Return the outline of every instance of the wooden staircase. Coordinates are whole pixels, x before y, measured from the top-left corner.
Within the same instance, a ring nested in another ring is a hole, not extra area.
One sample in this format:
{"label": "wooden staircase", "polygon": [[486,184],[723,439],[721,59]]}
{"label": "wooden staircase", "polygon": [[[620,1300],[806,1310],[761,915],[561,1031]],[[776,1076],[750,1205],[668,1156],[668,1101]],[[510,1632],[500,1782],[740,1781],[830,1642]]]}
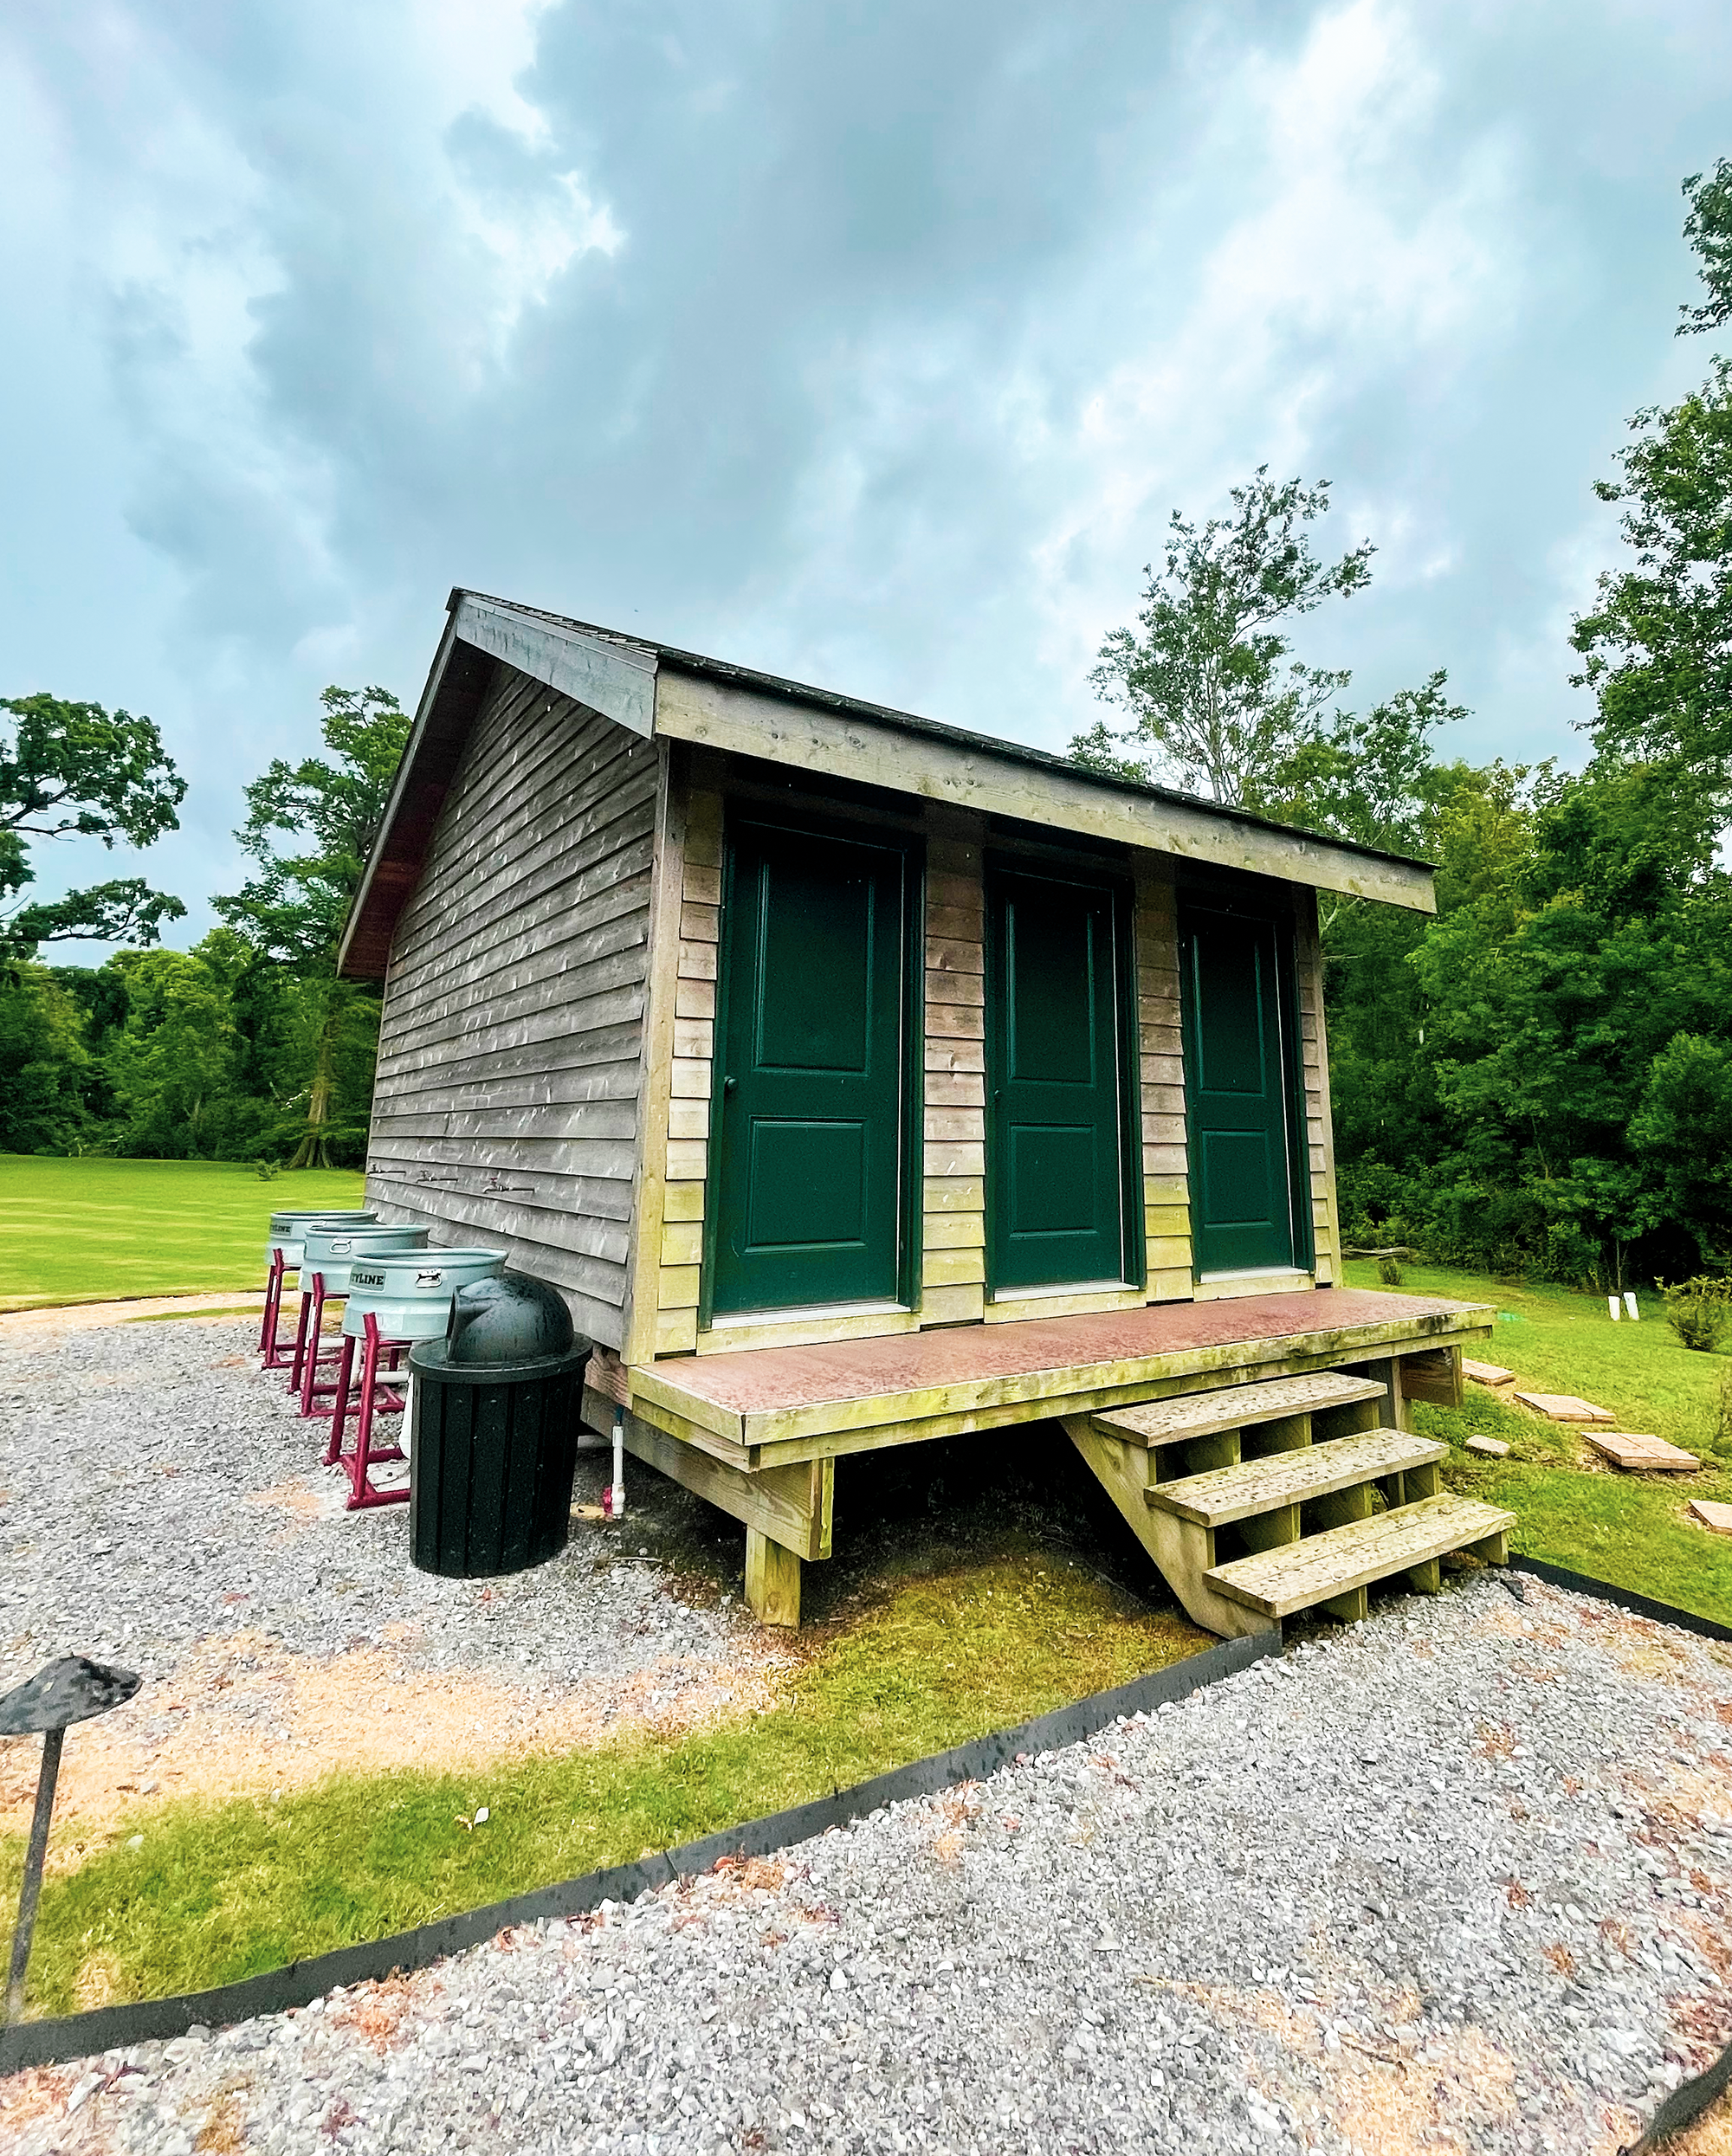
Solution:
{"label": "wooden staircase", "polygon": [[1502,1564],[1514,1514],[1440,1489],[1438,1468],[1446,1447],[1385,1423],[1392,1385],[1344,1372],[1321,1372],[1064,1418],[1063,1427],[1196,1623],[1228,1636],[1277,1629],[1283,1617],[1315,1606],[1347,1620],[1365,1616],[1368,1585],[1402,1575],[1419,1591],[1438,1591],[1442,1556],[1464,1550]]}

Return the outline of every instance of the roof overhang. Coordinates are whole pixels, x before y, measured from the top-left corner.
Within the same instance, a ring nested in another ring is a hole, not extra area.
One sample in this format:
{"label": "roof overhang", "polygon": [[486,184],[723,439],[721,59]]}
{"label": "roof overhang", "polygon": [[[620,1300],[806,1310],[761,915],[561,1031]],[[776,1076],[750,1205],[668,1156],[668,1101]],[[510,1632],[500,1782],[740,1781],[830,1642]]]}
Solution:
{"label": "roof overhang", "polygon": [[454,591],[448,622],[339,952],[339,971],[361,978],[384,976],[397,917],[418,879],[433,830],[495,663],[504,663],[644,737],[677,739],[994,816],[1419,911],[1436,911],[1431,865],[1321,836],[1165,789],[1091,773],[1063,758],[478,594]]}

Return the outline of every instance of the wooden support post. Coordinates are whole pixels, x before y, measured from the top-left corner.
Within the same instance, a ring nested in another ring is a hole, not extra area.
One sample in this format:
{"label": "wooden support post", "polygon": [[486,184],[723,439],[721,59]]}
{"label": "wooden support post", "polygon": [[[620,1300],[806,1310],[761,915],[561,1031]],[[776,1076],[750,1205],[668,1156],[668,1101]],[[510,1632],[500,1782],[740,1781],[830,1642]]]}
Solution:
{"label": "wooden support post", "polygon": [[1310,1413],[1304,1413],[1255,1425],[1244,1433],[1249,1457],[1261,1457],[1307,1448],[1313,1443],[1313,1421]]}
{"label": "wooden support post", "polygon": [[[1237,1430],[1189,1440],[1180,1445],[1149,1449],[1151,1465],[1157,1480],[1173,1479],[1175,1475],[1188,1475],[1239,1464],[1242,1457],[1242,1433]],[[1182,1455],[1182,1461],[1175,1466],[1166,1456],[1171,1454]]]}
{"label": "wooden support post", "polygon": [[745,1586],[747,1604],[760,1623],[794,1628],[799,1623],[801,1558],[749,1525],[746,1528],[746,1577]]}
{"label": "wooden support post", "polygon": [[1414,1591],[1427,1593],[1438,1593],[1441,1591],[1442,1580],[1440,1559],[1433,1558],[1407,1570],[1406,1576],[1410,1585]]}
{"label": "wooden support post", "polygon": [[1362,1621],[1368,1615],[1368,1598],[1367,1587],[1360,1586],[1322,1601],[1318,1606],[1328,1614],[1344,1622]]}
{"label": "wooden support post", "polygon": [[1508,1530],[1502,1530],[1488,1537],[1467,1546],[1470,1553],[1481,1559],[1486,1565],[1504,1566],[1509,1562]]}
{"label": "wooden support post", "polygon": [[1325,1530],[1348,1525],[1371,1518],[1373,1513],[1373,1484],[1364,1482],[1340,1491],[1324,1494],[1315,1501],[1319,1526]]}
{"label": "wooden support post", "polygon": [[1300,1540],[1300,1507],[1297,1502],[1240,1520],[1237,1528],[1249,1552],[1257,1552],[1294,1543]]}

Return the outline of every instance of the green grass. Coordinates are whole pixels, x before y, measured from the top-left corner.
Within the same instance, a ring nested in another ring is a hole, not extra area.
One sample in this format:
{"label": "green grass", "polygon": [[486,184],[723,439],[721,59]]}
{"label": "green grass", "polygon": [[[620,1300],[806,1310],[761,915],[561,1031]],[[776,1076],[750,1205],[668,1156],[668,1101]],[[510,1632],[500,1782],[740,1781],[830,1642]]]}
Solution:
{"label": "green grass", "polygon": [[114,1299],[260,1287],[269,1214],[277,1209],[351,1208],[362,1204],[363,1177],[348,1171],[301,1171],[264,1182],[245,1164],[0,1156],[0,1311]]}
{"label": "green grass", "polygon": [[[1644,1294],[1642,1321],[1612,1323],[1604,1297],[1550,1286],[1518,1285],[1441,1268],[1404,1265],[1401,1291],[1491,1303],[1498,1312],[1491,1339],[1475,1355],[1516,1371],[1521,1389],[1575,1394],[1612,1411],[1619,1429],[1656,1434],[1701,1456],[1701,1470],[1682,1476],[1632,1475],[1606,1467],[1575,1433],[1470,1384],[1461,1411],[1415,1406],[1417,1426],[1457,1448],[1472,1432],[1503,1439],[1515,1448],[1509,1460],[1494,1463],[1455,1449],[1445,1474],[1451,1487],[1503,1505],[1518,1514],[1516,1549],[1725,1623],[1732,1623],[1732,1538],[1714,1534],[1690,1519],[1686,1507],[1693,1496],[1732,1503],[1732,1462],[1712,1454],[1720,1385],[1732,1359],[1685,1349],[1664,1321],[1659,1295]],[[1375,1265],[1353,1262],[1346,1268],[1350,1286],[1376,1288]]]}
{"label": "green grass", "polygon": [[[469,1776],[337,1776],[273,1802],[177,1803],[132,1815],[75,1869],[48,1881],[30,1977],[30,2011],[37,2015],[212,1985],[668,1846],[822,1794],[1165,1665],[1212,1643],[1181,1618],[1140,1607],[1086,1566],[1024,1552],[899,1583],[874,1604],[824,1630],[778,1707],[676,1740],[645,1738],[555,1759],[512,1759]],[[0,1907],[16,1899],[23,1842],[16,1836],[0,1850]],[[472,1832],[458,1822],[485,1804],[492,1817]]]}

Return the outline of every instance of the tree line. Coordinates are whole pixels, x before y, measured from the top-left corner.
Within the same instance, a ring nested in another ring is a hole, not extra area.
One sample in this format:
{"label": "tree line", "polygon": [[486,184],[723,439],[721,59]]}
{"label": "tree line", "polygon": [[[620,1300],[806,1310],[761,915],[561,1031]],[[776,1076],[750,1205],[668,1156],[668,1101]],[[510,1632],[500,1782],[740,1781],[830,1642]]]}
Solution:
{"label": "tree line", "polygon": [[[1573,630],[1574,681],[1594,696],[1584,769],[1449,755],[1449,731],[1466,717],[1440,668],[1365,713],[1345,708],[1349,675],[1297,662],[1289,633],[1297,618],[1364,591],[1373,574],[1368,541],[1328,562],[1313,544],[1330,488],[1257,474],[1231,494],[1232,514],[1197,524],[1174,511],[1135,626],[1108,636],[1092,679],[1110,714],[1070,745],[1084,766],[1183,788],[1330,835],[1438,863],[1435,919],[1323,894],[1326,1000],[1341,1193],[1349,1239],[1407,1243],[1441,1259],[1606,1287],[1732,1268],[1732,885],[1723,851],[1732,817],[1732,360],[1716,358],[1703,384],[1674,408],[1639,410],[1600,498],[1619,511],[1626,565],[1606,574]],[[180,901],[128,879],[35,903],[27,839],[79,835],[145,845],[173,826],[184,790],[150,720],[34,695],[0,707],[0,1150],[252,1159],[297,1165],[363,1159],[378,1035],[375,991],[336,978],[334,950],[408,733],[408,718],[385,689],[325,691],[322,756],[273,764],[248,790],[240,842],[253,873],[214,905],[221,924],[186,952],[159,946]],[[1686,224],[1707,296],[1683,310],[1677,334],[1719,332],[1732,321],[1732,162],[1685,181]],[[55,965],[43,952],[80,935],[128,943],[100,967]]]}
{"label": "tree line", "polygon": [[[335,950],[409,731],[409,720],[390,691],[330,687],[323,694],[322,755],[274,762],[245,790],[246,819],[236,835],[252,870],[238,891],[213,898],[219,924],[186,952],[161,947],[162,924],[184,916],[184,904],[136,879],[114,880],[43,902],[29,896],[35,873],[26,840],[75,835],[144,846],[174,827],[184,789],[151,720],[39,694],[0,702],[0,1152],[255,1160],[265,1167],[353,1165],[364,1160],[378,1039],[378,991],[337,978]],[[53,946],[85,938],[127,943],[99,967],[53,964]]]}
{"label": "tree line", "polygon": [[[1674,408],[1638,410],[1600,500],[1619,508],[1627,565],[1606,574],[1573,630],[1574,681],[1595,698],[1585,769],[1447,756],[1447,731],[1463,718],[1440,668],[1363,715],[1341,707],[1349,677],[1296,662],[1287,631],[1296,617],[1366,588],[1373,550],[1362,542],[1331,565],[1317,558],[1310,530],[1328,508],[1328,485],[1272,484],[1265,469],[1232,494],[1233,514],[1199,526],[1173,513],[1163,564],[1149,569],[1139,625],[1108,636],[1092,679],[1113,714],[1071,744],[1079,762],[1127,776],[1176,784],[1288,822],[1438,863],[1436,920],[1323,894],[1326,1003],[1341,1200],[1349,1239],[1415,1246],[1439,1259],[1617,1288],[1633,1279],[1732,1273],[1732,887],[1724,856],[1732,816],[1732,362],[1718,358],[1701,386]],[[1681,309],[1678,335],[1722,331],[1732,320],[1732,162],[1685,181],[1686,223],[1707,298]]]}

